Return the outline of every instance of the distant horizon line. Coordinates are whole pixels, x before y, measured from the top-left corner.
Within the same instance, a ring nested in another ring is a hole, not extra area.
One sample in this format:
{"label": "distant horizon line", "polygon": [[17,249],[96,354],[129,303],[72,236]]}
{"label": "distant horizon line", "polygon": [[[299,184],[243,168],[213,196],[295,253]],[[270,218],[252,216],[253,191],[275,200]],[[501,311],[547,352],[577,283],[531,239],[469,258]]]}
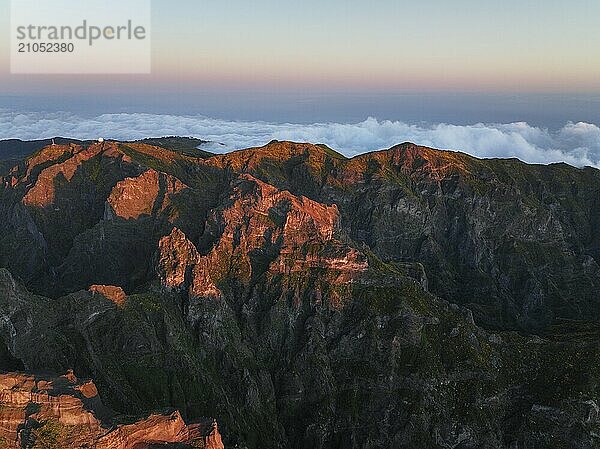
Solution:
{"label": "distant horizon line", "polygon": [[[550,90],[513,90],[509,89],[503,90],[481,90],[473,89],[469,90],[439,89],[344,89],[346,88],[321,90],[312,88],[276,89],[266,88],[208,88],[174,89],[170,90],[162,89],[155,89],[147,91],[133,91],[127,90],[127,95],[134,96],[145,96],[152,97],[156,95],[186,95],[193,94],[204,95],[227,94],[245,94],[250,95],[255,94],[276,96],[281,95],[317,95],[322,96],[333,95],[337,96],[370,95],[374,96],[383,95],[413,96],[430,95],[507,96],[543,96],[588,95],[600,97],[600,89],[594,90],[566,90],[562,91]],[[67,95],[121,95],[125,93],[119,90],[109,91],[101,91],[85,89],[78,90],[41,92],[28,89],[22,91],[6,92],[0,91],[0,97],[42,96],[53,97],[61,97]],[[125,86],[116,86],[120,88]]]}

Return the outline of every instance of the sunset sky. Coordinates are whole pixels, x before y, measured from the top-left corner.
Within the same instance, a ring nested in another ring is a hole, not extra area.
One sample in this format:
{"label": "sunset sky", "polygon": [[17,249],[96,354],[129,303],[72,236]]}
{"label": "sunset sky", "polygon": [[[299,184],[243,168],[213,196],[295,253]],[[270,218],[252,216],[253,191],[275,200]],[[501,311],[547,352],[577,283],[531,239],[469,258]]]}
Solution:
{"label": "sunset sky", "polygon": [[[84,139],[100,136],[123,139],[168,135],[189,135],[216,143],[211,151],[223,151],[266,143],[272,139],[322,142],[349,155],[410,141],[439,148],[459,149],[481,157],[516,157],[529,162],[565,162],[600,167],[600,61],[600,0],[423,0],[419,1],[381,0],[373,3],[362,0],[242,1],[152,0],[151,17],[152,62],[150,74],[110,75],[10,75],[9,0],[0,0],[0,27],[7,39],[0,39],[0,138],[38,139],[60,135]],[[140,17],[138,4],[104,0],[95,13],[114,15],[118,8],[134,8]],[[108,64],[134,63],[121,48],[119,55],[108,52]],[[46,17],[39,3],[33,3],[25,11]],[[92,8],[87,0],[85,14]],[[104,11],[106,3],[116,5]]]}
{"label": "sunset sky", "polygon": [[[27,76],[9,74],[8,41],[0,39],[0,94],[43,92],[50,90],[80,91],[133,90],[193,91],[198,89],[247,90],[264,89],[286,91],[299,90],[381,92],[420,91],[427,92],[600,92],[600,34],[597,23],[600,12],[598,0],[524,0],[482,1],[470,0],[409,2],[386,0],[371,2],[352,0],[316,1],[232,1],[152,0],[153,74],[141,76]],[[8,35],[9,1],[1,0],[0,29]]]}

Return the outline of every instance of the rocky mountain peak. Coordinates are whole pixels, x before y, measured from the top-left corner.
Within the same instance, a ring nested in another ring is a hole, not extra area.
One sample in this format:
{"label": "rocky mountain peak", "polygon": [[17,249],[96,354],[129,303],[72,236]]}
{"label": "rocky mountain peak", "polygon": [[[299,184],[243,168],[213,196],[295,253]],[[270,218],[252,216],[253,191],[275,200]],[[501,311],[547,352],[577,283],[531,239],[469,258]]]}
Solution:
{"label": "rocky mountain peak", "polygon": [[342,161],[347,158],[324,145],[317,145],[309,143],[301,143],[286,141],[273,141],[264,146],[235,151],[226,154],[213,156],[205,161],[207,164],[230,169],[236,172],[258,170],[262,165],[270,162],[275,163],[280,163],[287,162],[292,164],[297,163],[301,163],[305,165],[315,172],[319,172],[324,166],[327,160]]}

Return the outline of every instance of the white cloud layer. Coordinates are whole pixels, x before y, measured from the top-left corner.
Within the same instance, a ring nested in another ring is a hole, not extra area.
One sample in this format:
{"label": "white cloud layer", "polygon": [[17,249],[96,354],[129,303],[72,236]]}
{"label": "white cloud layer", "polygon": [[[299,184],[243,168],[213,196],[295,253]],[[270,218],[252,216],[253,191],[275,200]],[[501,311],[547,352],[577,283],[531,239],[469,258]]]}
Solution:
{"label": "white cloud layer", "polygon": [[232,121],[196,116],[157,115],[151,114],[106,114],[94,117],[83,117],[68,113],[19,113],[0,110],[0,139],[16,138],[29,140],[59,136],[83,139],[95,139],[99,137],[126,140],[169,135],[190,136],[224,144],[211,145],[209,149],[222,152],[230,150],[262,145],[274,139],[324,143],[348,156],[352,156],[363,152],[385,148],[407,141],[436,148],[462,151],[478,157],[515,157],[530,163],[566,162],[572,165],[600,167],[600,129],[597,125],[588,123],[568,123],[556,132],[532,126],[526,123],[457,125],[446,124],[424,125],[413,125],[398,121],[381,121],[371,118],[359,123],[348,124],[336,123],[318,123],[307,125],[283,123]]}

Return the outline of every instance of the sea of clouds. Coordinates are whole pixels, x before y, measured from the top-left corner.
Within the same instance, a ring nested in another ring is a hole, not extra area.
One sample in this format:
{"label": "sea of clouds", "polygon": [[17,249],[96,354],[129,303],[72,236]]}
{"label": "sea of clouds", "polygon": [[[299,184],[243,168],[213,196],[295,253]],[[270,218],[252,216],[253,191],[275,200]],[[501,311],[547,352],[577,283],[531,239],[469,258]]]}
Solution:
{"label": "sea of clouds", "polygon": [[323,143],[350,157],[363,152],[386,148],[406,141],[441,149],[459,150],[478,157],[515,157],[530,163],[542,163],[565,162],[579,167],[588,166],[600,167],[600,126],[588,123],[568,123],[558,130],[551,130],[532,126],[526,123],[457,125],[447,124],[411,124],[400,121],[379,120],[370,118],[358,123],[318,123],[306,125],[300,124],[225,120],[198,116],[161,115],[137,113],[119,114],[105,114],[92,117],[84,117],[69,113],[21,113],[0,110],[0,139],[17,138],[27,140],[59,136],[83,139],[95,139],[99,137],[122,140],[127,140],[172,135],[196,137],[213,142],[207,149],[220,152],[262,145],[274,139]]}

